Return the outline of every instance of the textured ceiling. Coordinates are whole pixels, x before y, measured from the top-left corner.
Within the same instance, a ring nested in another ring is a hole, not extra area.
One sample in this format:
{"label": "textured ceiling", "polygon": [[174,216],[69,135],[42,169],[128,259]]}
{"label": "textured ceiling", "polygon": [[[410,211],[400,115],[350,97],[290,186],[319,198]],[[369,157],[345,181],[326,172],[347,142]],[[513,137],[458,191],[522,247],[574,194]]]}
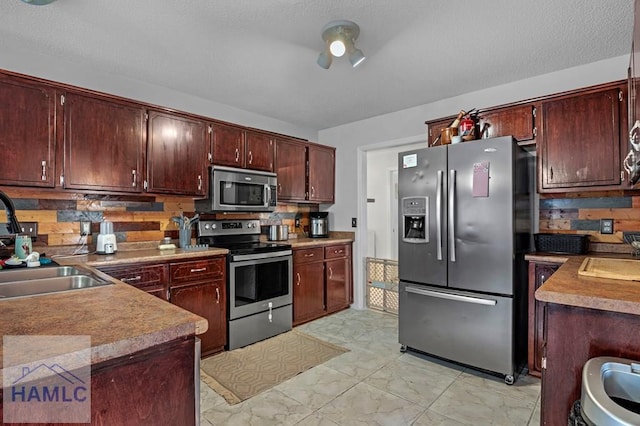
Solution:
{"label": "textured ceiling", "polygon": [[[633,0],[367,0],[58,0],[47,6],[31,6],[19,0],[0,0],[0,42],[13,47],[56,56],[75,63],[85,63],[117,75],[159,85],[277,119],[318,130],[545,73],[630,53],[633,18]],[[321,29],[329,20],[349,19],[359,24],[362,32],[356,44],[368,59],[354,70],[346,57],[334,59],[332,67],[326,71],[315,64],[322,46]]]}

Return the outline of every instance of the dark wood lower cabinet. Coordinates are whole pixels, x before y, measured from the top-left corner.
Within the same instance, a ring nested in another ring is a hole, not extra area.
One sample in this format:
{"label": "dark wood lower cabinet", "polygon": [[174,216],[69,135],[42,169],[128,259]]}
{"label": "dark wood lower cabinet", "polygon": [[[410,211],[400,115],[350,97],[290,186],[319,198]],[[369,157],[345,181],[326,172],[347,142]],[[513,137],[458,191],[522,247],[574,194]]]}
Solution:
{"label": "dark wood lower cabinet", "polygon": [[226,317],[225,280],[216,280],[209,282],[191,283],[176,287],[170,288],[170,301],[174,304],[203,317],[208,320],[208,328],[206,332],[200,335],[203,356],[209,355],[223,350],[226,343],[227,330],[226,325]]}
{"label": "dark wood lower cabinet", "polygon": [[620,357],[640,361],[640,316],[547,303],[546,308],[545,334],[546,346],[545,350],[546,366],[542,371],[541,419],[542,425],[566,425],[569,412],[573,403],[580,398],[582,384],[581,377],[583,365],[591,358],[602,356]]}
{"label": "dark wood lower cabinet", "polygon": [[297,249],[293,253],[293,322],[294,326],[310,321],[340,310],[348,308],[353,299],[352,284],[352,273],[351,244],[341,244],[331,246]]}
{"label": "dark wood lower cabinet", "polygon": [[528,366],[529,374],[537,377],[541,377],[544,343],[543,329],[544,325],[544,303],[535,300],[535,292],[561,265],[557,263],[539,262],[530,262],[528,272],[529,287],[528,292]]}
{"label": "dark wood lower cabinet", "polygon": [[[195,336],[189,336],[124,356],[93,365],[91,369],[91,425],[152,425],[156,426],[195,425],[196,421],[195,388]],[[2,414],[2,407],[0,403],[0,417]]]}
{"label": "dark wood lower cabinet", "polygon": [[349,301],[350,265],[351,259],[344,258],[342,259],[331,260],[325,262],[326,301],[326,311],[329,313],[344,309],[349,306]]}

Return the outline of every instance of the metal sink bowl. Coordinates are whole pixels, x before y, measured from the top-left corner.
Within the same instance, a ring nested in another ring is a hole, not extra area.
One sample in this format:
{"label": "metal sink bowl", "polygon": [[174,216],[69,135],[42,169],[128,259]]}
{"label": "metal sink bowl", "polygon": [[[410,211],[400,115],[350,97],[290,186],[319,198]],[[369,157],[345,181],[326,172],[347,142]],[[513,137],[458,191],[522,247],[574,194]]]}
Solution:
{"label": "metal sink bowl", "polygon": [[81,267],[69,266],[60,266],[56,267],[48,267],[28,268],[4,270],[0,271],[0,283],[49,278],[77,275],[91,275],[91,272]]}
{"label": "metal sink bowl", "polygon": [[582,416],[588,425],[600,425],[623,426],[640,425],[640,364],[627,359],[610,357],[599,357],[588,360],[583,369],[581,405],[582,405]]}
{"label": "metal sink bowl", "polygon": [[[30,269],[0,272],[0,300],[13,298],[55,293],[103,286],[112,284],[111,281],[103,279],[82,268],[70,267],[57,267],[53,268],[49,268],[29,270]],[[7,280],[3,274],[11,274],[12,280]]]}

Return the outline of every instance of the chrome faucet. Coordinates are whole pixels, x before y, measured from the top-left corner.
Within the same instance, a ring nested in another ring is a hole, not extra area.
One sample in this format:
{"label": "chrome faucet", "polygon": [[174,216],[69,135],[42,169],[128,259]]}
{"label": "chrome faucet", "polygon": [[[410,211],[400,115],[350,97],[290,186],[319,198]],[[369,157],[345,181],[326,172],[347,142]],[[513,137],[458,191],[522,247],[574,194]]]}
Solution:
{"label": "chrome faucet", "polygon": [[7,222],[4,227],[0,223],[0,236],[14,236],[19,233],[22,232],[22,228],[15,214],[15,208],[13,203],[11,200],[4,192],[0,191],[0,200],[4,205],[6,213],[7,218]]}

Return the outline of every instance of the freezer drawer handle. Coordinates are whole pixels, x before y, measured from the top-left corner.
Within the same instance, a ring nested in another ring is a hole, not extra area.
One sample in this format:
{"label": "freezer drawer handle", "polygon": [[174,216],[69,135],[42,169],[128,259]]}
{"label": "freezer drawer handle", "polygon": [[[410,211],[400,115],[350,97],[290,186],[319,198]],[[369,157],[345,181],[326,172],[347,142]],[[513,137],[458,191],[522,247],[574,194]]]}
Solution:
{"label": "freezer drawer handle", "polygon": [[450,262],[456,262],[455,236],[455,197],[456,175],[456,171],[453,169],[450,170],[449,193],[449,234],[450,256]]}
{"label": "freezer drawer handle", "polygon": [[437,244],[437,260],[443,260],[442,245],[442,184],[444,171],[438,169],[437,173],[437,177],[436,206],[436,222]]}
{"label": "freezer drawer handle", "polygon": [[493,306],[497,304],[496,300],[478,298],[476,297],[466,296],[454,294],[438,292],[410,287],[406,287],[407,292],[421,295],[451,300],[463,302],[470,303]]}

